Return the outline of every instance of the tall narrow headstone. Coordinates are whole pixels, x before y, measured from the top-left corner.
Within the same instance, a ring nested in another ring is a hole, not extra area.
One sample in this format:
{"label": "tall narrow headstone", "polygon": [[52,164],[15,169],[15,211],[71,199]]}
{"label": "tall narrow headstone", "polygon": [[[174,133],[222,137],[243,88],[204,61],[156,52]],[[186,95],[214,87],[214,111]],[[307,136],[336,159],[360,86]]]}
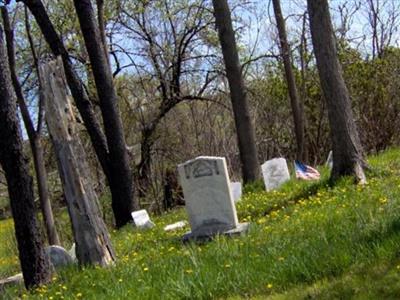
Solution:
{"label": "tall narrow headstone", "polygon": [[331,150],[328,155],[328,157],[326,161],[325,165],[331,169],[332,169],[333,165],[333,154],[332,150]]}
{"label": "tall narrow headstone", "polygon": [[242,195],[242,186],[241,182],[230,182],[230,187],[233,199],[236,204],[240,199]]}
{"label": "tall narrow headstone", "polygon": [[46,120],[51,139],[55,150],[59,172],[72,225],[78,262],[83,265],[95,264],[105,266],[113,262],[115,257],[107,229],[100,215],[97,196],[90,181],[89,168],[84,149],[75,128],[76,123],[68,97],[62,62],[60,58],[40,66],[40,71],[43,87],[43,92],[45,103]]}
{"label": "tall narrow headstone", "polygon": [[265,185],[267,191],[270,191],[279,188],[282,184],[290,179],[290,175],[287,164],[286,160],[283,158],[275,158],[267,161],[261,166]]}
{"label": "tall narrow headstone", "polygon": [[190,224],[192,231],[185,236],[184,239],[207,237],[217,234],[232,234],[239,233],[247,229],[248,223],[239,224],[235,206],[229,186],[230,182],[225,158],[221,157],[211,157],[201,156],[177,166],[183,191]]}

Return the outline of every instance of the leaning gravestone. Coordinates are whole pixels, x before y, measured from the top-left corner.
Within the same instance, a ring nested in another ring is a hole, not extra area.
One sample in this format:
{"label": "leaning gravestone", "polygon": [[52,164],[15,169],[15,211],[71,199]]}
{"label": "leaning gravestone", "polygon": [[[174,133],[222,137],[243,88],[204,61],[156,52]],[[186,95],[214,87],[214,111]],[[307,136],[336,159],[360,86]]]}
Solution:
{"label": "leaning gravestone", "polygon": [[275,158],[265,162],[262,166],[262,170],[265,186],[267,191],[270,191],[279,188],[282,184],[290,179],[290,175],[286,161],[284,158]]}
{"label": "leaning gravestone", "polygon": [[136,211],[131,213],[132,218],[135,226],[141,229],[145,229],[154,227],[155,225],[150,219],[150,218],[146,210],[144,209],[142,210]]}
{"label": "leaning gravestone", "polygon": [[236,204],[240,199],[242,195],[242,186],[241,182],[230,182],[230,187],[233,199]]}
{"label": "leaning gravestone", "polygon": [[62,247],[56,245],[52,245],[45,248],[45,254],[49,256],[51,264],[53,265],[55,269],[73,264],[74,262],[73,258],[71,256],[68,252],[67,250]]}
{"label": "leaning gravestone", "polygon": [[248,223],[239,223],[238,220],[235,206],[230,189],[229,182],[230,184],[225,158],[221,157],[211,157],[201,156],[186,162],[178,166],[179,175],[184,195],[186,209],[189,216],[189,221],[192,231],[186,234],[183,238],[184,242],[190,239],[206,239],[216,234],[224,234],[231,235],[240,233],[247,230]]}

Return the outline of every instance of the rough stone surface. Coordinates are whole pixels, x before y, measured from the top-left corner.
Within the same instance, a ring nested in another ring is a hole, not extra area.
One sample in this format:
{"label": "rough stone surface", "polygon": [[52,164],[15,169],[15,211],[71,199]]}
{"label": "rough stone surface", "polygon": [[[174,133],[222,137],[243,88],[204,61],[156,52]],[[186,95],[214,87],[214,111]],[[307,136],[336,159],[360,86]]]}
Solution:
{"label": "rough stone surface", "polygon": [[242,186],[241,182],[230,182],[230,187],[233,199],[236,204],[240,199],[242,195]]}
{"label": "rough stone surface", "polygon": [[141,229],[146,229],[154,227],[155,225],[150,219],[150,218],[146,210],[144,209],[142,210],[140,210],[132,212],[131,215],[135,226]]}
{"label": "rough stone surface", "polygon": [[267,191],[270,191],[279,188],[282,184],[290,179],[290,176],[286,160],[283,158],[275,158],[265,162],[262,166],[262,170],[265,186]]}
{"label": "rough stone surface", "polygon": [[70,254],[69,254],[67,250],[62,247],[56,245],[53,245],[46,247],[45,251],[48,256],[49,256],[51,263],[54,267],[56,269],[60,268],[61,267],[67,266],[74,263],[74,261]]}
{"label": "rough stone surface", "polygon": [[205,237],[223,233],[238,228],[238,220],[235,206],[230,189],[230,182],[225,158],[221,157],[211,157],[201,156],[179,165],[178,168],[179,175],[185,199],[186,209],[189,216],[189,221],[192,231],[185,236],[184,239],[205,236]]}

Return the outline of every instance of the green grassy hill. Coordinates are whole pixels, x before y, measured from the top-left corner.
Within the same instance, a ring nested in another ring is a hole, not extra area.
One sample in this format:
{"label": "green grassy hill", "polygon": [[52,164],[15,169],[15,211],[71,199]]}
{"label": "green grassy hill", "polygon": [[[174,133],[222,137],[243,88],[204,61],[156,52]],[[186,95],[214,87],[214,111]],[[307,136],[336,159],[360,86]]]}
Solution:
{"label": "green grassy hill", "polygon": [[[327,184],[327,170],[323,170],[323,178],[318,184],[293,180],[277,192],[268,193],[249,187],[247,193],[238,205],[238,213],[240,221],[250,221],[252,225],[247,235],[233,238],[218,237],[211,242],[203,244],[182,244],[179,239],[188,228],[174,232],[163,232],[163,226],[187,218],[184,209],[153,219],[157,226],[149,231],[139,231],[130,226],[111,234],[118,257],[117,265],[106,269],[96,268],[68,268],[53,277],[53,283],[29,293],[19,287],[10,288],[2,296],[12,299],[19,297],[33,299],[238,299],[246,298],[267,299],[400,299],[400,150],[390,150],[381,155],[369,158],[371,169],[368,175],[368,185],[356,186],[349,177],[331,187]],[[1,244],[0,249],[0,274],[6,274],[16,269],[14,256]],[[11,229],[9,221],[0,223],[2,241]]]}

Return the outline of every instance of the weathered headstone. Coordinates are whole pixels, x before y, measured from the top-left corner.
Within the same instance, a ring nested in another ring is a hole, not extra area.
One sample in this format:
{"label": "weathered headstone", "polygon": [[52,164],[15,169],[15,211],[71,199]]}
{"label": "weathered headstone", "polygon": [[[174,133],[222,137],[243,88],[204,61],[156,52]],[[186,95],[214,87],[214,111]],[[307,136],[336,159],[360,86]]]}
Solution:
{"label": "weathered headstone", "polygon": [[0,295],[6,287],[13,285],[22,284],[23,282],[23,274],[21,273],[19,273],[15,275],[4,279],[0,279]]}
{"label": "weathered headstone", "polygon": [[73,243],[70,250],[68,250],[68,254],[70,255],[74,262],[77,262],[76,251],[76,245],[77,244]]}
{"label": "weathered headstone", "polygon": [[332,169],[333,165],[333,154],[332,150],[331,150],[328,155],[328,157],[326,161],[325,165],[331,169]]}
{"label": "weathered headstone", "polygon": [[287,164],[286,160],[283,158],[275,158],[265,162],[262,166],[262,170],[265,186],[267,191],[270,191],[279,188],[282,184],[290,179],[290,175]]}
{"label": "weathered headstone", "polygon": [[55,152],[60,176],[73,230],[74,239],[77,245],[76,252],[79,263],[83,265],[97,264],[103,266],[108,265],[114,261],[115,255],[107,229],[100,215],[97,196],[90,180],[90,169],[87,162],[85,150],[80,141],[76,128],[76,123],[71,104],[68,97],[64,70],[61,58],[59,57],[55,60],[40,66],[40,75],[42,83],[47,126]]}
{"label": "weathered headstone", "polygon": [[135,226],[141,229],[145,229],[154,227],[155,226],[153,222],[151,221],[149,216],[146,210],[144,208],[143,210],[135,211],[131,213],[132,218]]}
{"label": "weathered headstone", "polygon": [[185,204],[189,217],[189,221],[192,231],[188,233],[184,236],[184,240],[206,238],[218,234],[227,234],[229,235],[243,232],[247,229],[248,223],[239,224],[236,211],[229,184],[230,182],[225,158],[221,157],[211,157],[201,156],[179,165],[178,168],[180,180],[183,190],[185,200]]}
{"label": "weathered headstone", "polygon": [[241,182],[230,182],[230,187],[233,199],[236,204],[240,199],[242,195],[242,186]]}
{"label": "weathered headstone", "polygon": [[54,245],[52,245],[45,248],[46,255],[48,255],[51,263],[54,267],[56,269],[70,265],[74,263],[74,261],[70,254],[69,254],[67,250],[60,246]]}

